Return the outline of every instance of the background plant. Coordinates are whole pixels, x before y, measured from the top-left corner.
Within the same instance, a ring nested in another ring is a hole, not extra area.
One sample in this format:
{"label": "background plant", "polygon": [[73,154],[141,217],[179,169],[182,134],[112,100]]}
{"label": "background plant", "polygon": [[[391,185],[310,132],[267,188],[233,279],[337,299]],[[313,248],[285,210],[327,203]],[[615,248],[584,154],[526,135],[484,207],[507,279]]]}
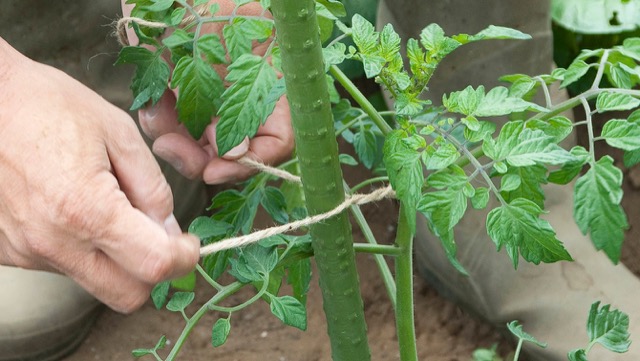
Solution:
{"label": "background plant", "polygon": [[[356,205],[351,211],[370,243],[354,245],[346,213],[310,227],[310,235],[277,235],[240,249],[226,250],[204,257],[197,270],[218,293],[189,317],[184,309],[194,300],[193,292],[175,292],[169,300],[170,284],[160,283],[152,293],[156,305],[182,314],[187,325],[166,358],[156,352],[165,345],[162,338],[154,348],[133,351],[136,356],[149,354],[159,359],[174,359],[193,328],[208,309],[225,313],[212,327],[212,345],[221,346],[231,331],[233,314],[261,299],[268,303],[274,315],[290,326],[306,329],[306,299],[311,273],[310,255],[316,256],[334,360],[363,360],[370,359],[353,255],[355,250],[375,254],[397,315],[396,319],[402,360],[417,360],[413,321],[411,252],[417,214],[426,217],[432,232],[439,237],[450,261],[461,272],[466,272],[457,259],[453,230],[468,208],[494,207],[487,216],[487,232],[499,250],[504,247],[516,268],[521,258],[534,263],[572,260],[548,222],[539,216],[544,213],[544,183],[570,184],[574,179],[575,216],[580,229],[615,262],[619,261],[623,232],[629,226],[620,204],[622,175],[609,156],[596,159],[594,148],[599,140],[624,150],[627,165],[640,162],[640,111],[633,112],[628,118],[608,120],[600,135],[594,132],[591,115],[616,110],[631,110],[640,105],[640,91],[631,89],[639,83],[640,39],[628,39],[618,47],[583,52],[567,68],[536,76],[518,74],[502,77],[508,86],[469,88],[443,95],[443,106],[435,108],[424,94],[438,64],[445,56],[466,43],[492,39],[526,40],[529,36],[516,30],[492,26],[478,33],[447,36],[437,24],[428,25],[417,39],[408,39],[406,61],[399,53],[401,40],[389,24],[378,32],[364,17],[355,14],[349,27],[337,19],[346,14],[340,2],[333,0],[311,1],[263,0],[259,3],[275,17],[238,15],[237,9],[253,1],[237,0],[232,14],[218,14],[220,8],[205,1],[163,0],[130,0],[136,7],[131,15],[153,23],[131,23],[140,40],[152,50],[135,46],[123,48],[118,62],[138,65],[133,82],[134,109],[158,100],[168,85],[179,90],[177,106],[180,119],[197,139],[214,114],[220,117],[217,130],[219,153],[223,153],[256,133],[287,88],[297,142],[296,158],[280,167],[301,175],[302,183],[276,182],[273,176],[264,172],[246,182],[241,190],[228,190],[215,195],[210,208],[215,214],[194,220],[190,228],[206,245],[240,233],[250,233],[257,208],[263,208],[278,224],[331,210],[344,201],[345,195],[373,184],[390,182],[401,204],[395,245],[378,245]],[[361,62],[366,76],[383,85],[395,100],[393,110],[379,113],[336,65],[348,59]],[[555,82],[565,87],[579,80],[592,68],[597,71],[590,89],[562,103],[552,104],[548,88]],[[354,186],[343,185],[339,163],[362,163],[378,176]],[[566,150],[557,145],[578,126],[586,126],[589,136],[588,146]],[[223,306],[224,299],[247,286],[255,288],[255,295],[240,305]],[[353,144],[357,159],[338,154],[335,136],[342,136]],[[320,39],[329,39],[330,27],[318,27],[315,12],[342,32],[321,49]],[[203,34],[202,25],[211,22],[223,22],[224,44],[217,34]],[[559,114],[574,107],[584,107],[586,119],[574,122]],[[333,85],[336,80],[351,96],[357,107],[339,96]],[[253,54],[252,41],[268,42],[265,54]],[[507,115],[513,119],[498,130],[493,118]],[[228,73],[224,80],[211,68],[218,64],[226,65]],[[394,280],[382,255],[391,257],[396,268]],[[282,282],[290,283],[292,295],[281,295]],[[235,280],[224,285],[219,282],[225,272]],[[615,87],[600,87],[605,75]],[[542,105],[532,102],[537,92],[542,93]],[[340,42],[350,36],[354,47]],[[161,37],[166,29],[173,29],[169,36]],[[274,42],[274,24],[279,32]]]}

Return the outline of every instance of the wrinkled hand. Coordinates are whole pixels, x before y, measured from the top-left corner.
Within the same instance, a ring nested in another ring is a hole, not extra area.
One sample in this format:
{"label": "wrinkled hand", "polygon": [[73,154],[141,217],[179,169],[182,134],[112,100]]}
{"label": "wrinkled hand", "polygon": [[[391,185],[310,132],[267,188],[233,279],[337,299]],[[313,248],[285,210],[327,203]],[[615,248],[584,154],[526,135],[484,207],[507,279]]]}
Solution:
{"label": "wrinkled hand", "polygon": [[31,61],[12,49],[0,38],[0,83],[2,87],[0,104],[0,264],[65,273],[103,302],[117,311],[131,312],[145,302],[153,285],[162,280],[183,275],[192,270],[198,260],[199,243],[196,237],[182,233],[173,215],[173,204],[171,190],[132,120],[129,116],[62,72]]}
{"label": "wrinkled hand", "polygon": [[[260,127],[254,138],[247,140],[221,157],[217,154],[215,127],[218,119],[212,119],[212,123],[207,127],[203,136],[198,141],[192,138],[184,126],[179,123],[175,106],[178,89],[166,92],[157,104],[139,111],[139,122],[145,134],[154,140],[152,148],[154,153],[168,162],[182,174],[191,179],[202,178],[207,184],[219,184],[247,179],[255,171],[234,161],[244,156],[270,164],[277,164],[290,157],[294,144],[288,104],[284,97],[279,100],[273,112],[264,125]],[[258,3],[242,6],[237,13],[245,15],[260,15],[262,11]],[[220,7],[219,15],[230,14],[235,6],[231,0],[216,0]],[[201,33],[214,32],[221,35],[223,26],[218,23],[204,25]],[[254,45],[254,53],[263,54],[268,44],[264,43]],[[127,32],[131,44],[137,44],[137,38],[131,28]],[[124,17],[131,13],[131,5],[126,5],[122,0]],[[226,69],[216,67],[216,70],[224,76]]]}

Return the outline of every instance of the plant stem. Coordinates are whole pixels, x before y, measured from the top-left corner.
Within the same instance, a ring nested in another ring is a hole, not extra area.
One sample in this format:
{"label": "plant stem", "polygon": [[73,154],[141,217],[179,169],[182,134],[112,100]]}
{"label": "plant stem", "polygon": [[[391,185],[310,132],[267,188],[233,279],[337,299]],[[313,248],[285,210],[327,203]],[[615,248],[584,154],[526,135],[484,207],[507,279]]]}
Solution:
{"label": "plant stem", "polygon": [[[333,120],[328,90],[325,78],[322,51],[315,14],[315,0],[271,0],[271,8],[277,31],[277,38],[281,48],[282,64],[294,131],[304,193],[309,213],[313,215],[327,212],[342,203],[345,197],[337,143],[333,129]],[[345,212],[328,220],[311,226],[310,231],[317,265],[333,360],[338,361],[367,361],[371,358],[367,338],[362,298],[361,298],[350,224]]]}
{"label": "plant stem", "polygon": [[399,212],[399,218],[395,244],[400,250],[401,254],[395,258],[397,291],[396,296],[396,318],[397,334],[401,361],[418,361],[417,353],[415,327],[414,318],[413,285],[412,242],[414,236],[409,225],[406,213],[401,204]]}
{"label": "plant stem", "polygon": [[374,107],[350,79],[336,66],[332,65],[330,68],[330,72],[335,78],[345,89],[369,116],[378,127],[383,134],[385,135],[393,130],[391,127],[383,118]]}
{"label": "plant stem", "polygon": [[232,313],[247,307],[262,297],[267,291],[269,284],[269,277],[270,276],[266,275],[261,288],[255,295],[248,300],[238,305],[231,307],[218,306],[213,304],[209,305],[209,309],[216,311],[223,312]]}
{"label": "plant stem", "polygon": [[380,177],[376,177],[368,179],[356,185],[352,188],[351,189],[351,193],[353,193],[363,188],[364,187],[374,183],[381,182],[388,182],[390,177],[386,176],[378,176]]}
{"label": "plant stem", "polygon": [[181,334],[174,345],[170,353],[165,360],[168,361],[172,361],[176,358],[184,343],[195,326],[209,309],[213,305],[221,301],[235,293],[246,285],[239,282],[235,282],[226,286],[215,295],[195,312],[193,316],[188,320]]}
{"label": "plant stem", "polygon": [[402,254],[401,249],[395,246],[391,245],[385,245],[366,243],[354,243],[354,251],[362,253],[368,253],[372,254],[381,255],[397,256]]}
{"label": "plant stem", "polygon": [[521,338],[520,338],[517,345],[514,355],[513,361],[517,361],[519,358],[519,357],[524,340]]}

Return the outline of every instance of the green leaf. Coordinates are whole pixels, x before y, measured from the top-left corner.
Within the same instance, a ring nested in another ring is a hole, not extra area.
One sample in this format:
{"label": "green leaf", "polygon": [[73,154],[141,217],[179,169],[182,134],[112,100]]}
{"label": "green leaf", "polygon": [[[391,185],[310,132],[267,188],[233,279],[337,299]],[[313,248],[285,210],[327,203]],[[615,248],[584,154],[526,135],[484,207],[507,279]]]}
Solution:
{"label": "green leaf", "polygon": [[307,327],[307,315],[305,306],[295,298],[290,296],[286,296],[278,297],[271,295],[270,302],[271,300],[270,306],[271,312],[286,325],[292,326],[304,331]]}
{"label": "green leaf", "polygon": [[174,70],[171,84],[173,88],[178,88],[179,92],[176,107],[178,110],[178,116],[189,132],[195,139],[199,139],[207,126],[210,124],[213,116],[219,103],[218,97],[223,92],[223,83],[219,76],[210,65],[200,58],[187,57],[180,58]]}
{"label": "green leaf", "polygon": [[495,149],[485,149],[491,143],[484,141],[483,146],[486,155],[497,161],[501,161],[506,160],[510,165],[518,167],[535,165],[536,164],[562,164],[576,160],[574,156],[556,144],[553,137],[546,135],[543,131],[524,128],[522,122],[519,121],[515,122],[509,122],[504,125],[495,143]]}
{"label": "green leaf", "polygon": [[368,79],[373,78],[378,75],[379,75],[383,68],[386,61],[382,56],[377,55],[363,54],[359,54],[362,61],[365,74]]}
{"label": "green leaf", "polygon": [[346,50],[346,44],[339,42],[337,42],[328,47],[322,49],[325,66],[325,71],[327,71],[331,65],[336,65],[340,64],[345,60],[346,56],[345,54]]}
{"label": "green leaf", "polygon": [[153,52],[141,47],[133,46],[128,46],[121,49],[116,64],[135,64],[137,67],[131,84],[131,88],[133,92],[134,100],[130,110],[136,110],[145,106],[149,100],[154,104],[158,101],[165,91],[169,82],[170,70],[169,65],[161,58],[161,51]]}
{"label": "green leaf", "polygon": [[506,201],[509,202],[518,198],[525,198],[534,202],[542,209],[544,206],[545,195],[541,185],[547,183],[547,171],[546,167],[539,165],[524,167],[511,167],[503,177],[503,184],[505,177],[508,178],[514,177],[518,179],[517,184],[514,184],[512,189],[504,189],[504,185],[501,194]]}
{"label": "green leaf", "polygon": [[229,234],[234,227],[228,223],[213,219],[209,217],[205,216],[201,216],[194,219],[188,228],[188,232],[193,234],[199,237],[203,242],[211,238],[223,236]]}
{"label": "green leaf", "polygon": [[241,193],[236,190],[227,190],[217,194],[213,199],[209,210],[218,208],[222,208],[212,216],[213,218],[219,220],[232,224],[234,226],[232,234],[242,230],[243,233],[248,233],[252,226],[261,198],[261,193],[256,191],[245,194]]}
{"label": "green leaf", "polygon": [[457,149],[453,144],[447,142],[447,143],[442,144],[436,148],[432,145],[428,146],[423,153],[423,161],[427,170],[437,170],[445,168],[452,164],[459,158],[460,158],[460,154]]}
{"label": "green leaf", "polygon": [[188,32],[182,29],[177,28],[170,35],[162,40],[162,43],[169,48],[173,48],[186,45],[189,46],[193,43],[194,39],[193,33]]}
{"label": "green leaf", "polygon": [[435,235],[440,238],[446,254],[453,266],[461,273],[467,274],[463,267],[456,258],[457,247],[454,240],[453,228],[460,220],[466,211],[467,207],[467,199],[461,191],[450,188],[446,190],[426,193],[422,197],[418,205],[418,210],[425,216],[429,223],[430,228]]}
{"label": "green leaf", "polygon": [[293,296],[303,304],[305,305],[312,275],[311,264],[310,258],[304,258],[288,267],[287,283],[291,285],[293,290]]}
{"label": "green leaf", "polygon": [[254,244],[243,248],[240,252],[240,256],[235,264],[232,263],[232,265],[239,275],[251,281],[260,281],[274,269],[278,261],[278,253],[276,247],[265,247],[259,244]]}
{"label": "green leaf", "polygon": [[208,62],[212,64],[223,64],[227,63],[226,56],[226,51],[218,35],[213,33],[209,33],[201,36],[197,41],[196,45],[200,52],[205,55]]}
{"label": "green leaf", "polygon": [[238,20],[224,26],[223,31],[223,36],[231,61],[234,61],[244,54],[250,54],[252,49],[251,39],[247,35],[242,26],[243,21]]}
{"label": "green leaf", "polygon": [[166,307],[169,311],[178,312],[183,311],[194,299],[196,295],[192,292],[176,292],[167,304]]}
{"label": "green leaf", "polygon": [[480,348],[473,351],[472,357],[473,361],[504,361],[499,355],[497,351],[497,346],[495,343],[490,349]]}
{"label": "green leaf", "polygon": [[339,17],[343,17],[347,15],[346,9],[345,8],[341,1],[337,0],[315,0],[320,4],[321,4],[331,12],[334,16]]}
{"label": "green leaf", "polygon": [[170,285],[170,281],[164,281],[155,285],[151,292],[151,297],[153,302],[156,309],[161,309],[165,305],[169,291]]}
{"label": "green leaf", "polygon": [[415,212],[417,208],[417,203],[421,196],[421,189],[424,182],[424,177],[420,154],[408,146],[403,140],[407,134],[402,130],[396,130],[389,133],[386,138],[383,149],[384,157],[384,161],[389,177],[390,182],[398,197],[404,204],[411,229],[415,229]]}
{"label": "green leaf", "polygon": [[634,30],[640,25],[640,4],[635,1],[618,0],[604,1],[564,0],[552,2],[551,14],[554,21],[560,24],[565,28],[577,33],[586,34],[611,34]]}
{"label": "green leaf", "polygon": [[[531,39],[531,36],[522,32],[518,30],[506,27],[490,25],[490,26],[474,35],[468,38],[467,41],[472,41],[494,39],[511,39],[526,40]],[[458,39],[455,36],[454,39]]]}
{"label": "green leaf", "polygon": [[564,260],[572,260],[570,256],[556,236],[548,221],[538,218],[544,212],[532,201],[522,198],[518,198],[509,203],[493,209],[488,215],[486,225],[488,233],[499,250],[504,246],[513,263],[514,267],[517,268],[520,254],[526,260],[535,264],[542,262],[549,263]]}
{"label": "green leaf", "polygon": [[596,103],[596,107],[599,113],[608,111],[619,110],[629,110],[640,106],[640,100],[635,98],[630,95],[611,92],[603,92],[598,95]]}
{"label": "green leaf", "polygon": [[483,209],[487,206],[489,199],[489,189],[484,187],[480,187],[475,189],[475,193],[471,200],[472,207],[475,209]]}
{"label": "green leaf", "polygon": [[263,57],[250,54],[244,54],[227,68],[229,72],[225,80],[231,83],[222,96],[224,101],[218,112],[220,118],[216,127],[218,154],[222,155],[239,144],[247,137],[253,137],[261,124],[265,122],[270,110],[274,109],[273,104],[267,102],[270,93],[277,80],[276,72]]}
{"label": "green leaf", "polygon": [[356,153],[363,165],[369,169],[371,169],[377,158],[378,150],[378,144],[375,133],[370,129],[362,129],[361,131],[355,134],[353,140]]}
{"label": "green leaf", "polygon": [[464,170],[460,167],[456,165],[452,165],[444,169],[431,173],[428,177],[426,182],[429,186],[437,189],[441,189],[450,188],[458,190],[462,189],[468,182],[468,178]]}
{"label": "green leaf", "polygon": [[181,7],[173,10],[170,17],[172,26],[177,26],[181,23],[184,18],[186,14],[187,9],[183,7]]}
{"label": "green leaf", "polygon": [[629,227],[625,213],[620,204],[623,195],[622,184],[622,173],[613,163],[613,158],[606,156],[601,159],[585,174],[576,181],[574,193],[574,217],[583,234],[590,233],[591,238],[597,249],[603,250],[612,261],[617,264],[619,260],[625,230]]}
{"label": "green leaf", "polygon": [[550,173],[548,179],[551,183],[560,184],[567,184],[575,178],[581,171],[584,165],[591,159],[591,155],[589,153],[584,147],[580,146],[576,146],[571,149],[570,153],[577,159],[574,161],[568,162],[563,165],[560,169]]}
{"label": "green leaf", "polygon": [[627,314],[617,310],[610,310],[610,305],[605,305],[599,309],[600,302],[599,301],[592,304],[587,323],[587,329],[590,341],[600,344],[609,350],[618,353],[622,353],[627,352],[631,343],[629,339],[629,318]]}
{"label": "green leaf", "polygon": [[583,349],[576,349],[569,352],[568,357],[570,361],[588,361],[586,354],[586,351]]}
{"label": "green leaf", "polygon": [[420,32],[420,42],[422,45],[432,57],[435,57],[438,61],[456,49],[462,44],[458,41],[449,37],[445,36],[444,30],[438,24],[430,24]]}
{"label": "green leaf", "polygon": [[371,23],[359,14],[355,14],[352,18],[352,34],[353,40],[359,51],[363,54],[369,54],[376,51],[378,42],[379,34]]}
{"label": "green leaf", "polygon": [[194,291],[196,283],[196,278],[195,271],[191,271],[186,275],[177,279],[173,279],[170,281],[171,287],[184,291]]}
{"label": "green leaf", "polygon": [[401,39],[399,35],[395,32],[393,26],[390,24],[386,24],[380,33],[379,53],[385,60],[390,62],[395,61],[399,56],[401,62],[400,49]]}
{"label": "green leaf", "polygon": [[356,166],[358,165],[358,161],[352,156],[348,154],[339,154],[339,160],[340,164],[343,164],[351,166]]}
{"label": "green leaf", "polygon": [[584,76],[588,71],[591,66],[582,60],[577,59],[573,61],[564,74],[564,78],[561,84],[561,88],[567,87],[569,85],[574,83]]}
{"label": "green leaf", "polygon": [[288,222],[289,220],[287,209],[286,201],[281,191],[277,188],[268,186],[270,187],[266,187],[262,190],[263,194],[261,201],[262,206],[273,219],[277,222],[283,224]]}
{"label": "green leaf", "polygon": [[173,6],[174,0],[151,0],[153,4],[146,6],[147,11],[148,10],[154,12],[158,12],[166,10],[170,8]]}
{"label": "green leaf", "polygon": [[573,122],[566,117],[562,116],[557,116],[547,120],[541,120],[537,119],[526,122],[526,127],[532,129],[538,129],[542,131],[546,134],[554,138],[554,142],[558,143],[565,139],[566,137],[570,135],[573,130]]}
{"label": "green leaf", "polygon": [[632,151],[640,148],[640,124],[639,124],[622,119],[613,119],[606,122],[602,130],[601,135],[610,146],[628,151]]}
{"label": "green leaf", "polygon": [[483,98],[473,115],[482,117],[483,116],[497,116],[520,112],[527,110],[543,111],[547,111],[547,109],[536,104],[524,100],[520,98],[509,96],[509,91],[506,87],[498,86],[499,87],[492,88]]}
{"label": "green leaf", "polygon": [[223,345],[226,341],[230,332],[231,326],[229,319],[225,318],[221,318],[217,320],[212,329],[211,339],[211,343],[213,347],[218,347]]}
{"label": "green leaf", "polygon": [[512,173],[508,173],[504,175],[503,175],[501,179],[501,191],[503,192],[507,192],[512,191],[516,189],[521,185],[522,181],[521,177],[517,174]]}
{"label": "green leaf", "polygon": [[507,324],[509,331],[519,339],[523,340],[527,342],[530,342],[540,347],[544,348],[548,345],[546,343],[539,341],[534,337],[523,330],[523,326],[517,321],[512,321]]}
{"label": "green leaf", "polygon": [[151,355],[158,350],[164,348],[166,344],[166,337],[163,335],[156,344],[153,349],[136,349],[132,351],[132,355],[135,357],[141,357],[147,355]]}
{"label": "green leaf", "polygon": [[623,160],[625,167],[629,168],[639,163],[640,163],[640,149],[636,149],[631,151],[626,151],[623,156]]}

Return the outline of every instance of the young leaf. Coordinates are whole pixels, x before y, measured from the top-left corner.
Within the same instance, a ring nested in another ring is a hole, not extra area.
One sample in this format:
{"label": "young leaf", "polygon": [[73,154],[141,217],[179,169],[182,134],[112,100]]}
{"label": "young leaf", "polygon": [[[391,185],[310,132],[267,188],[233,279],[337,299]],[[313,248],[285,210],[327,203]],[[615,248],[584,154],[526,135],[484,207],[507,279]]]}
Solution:
{"label": "young leaf", "polygon": [[424,182],[424,177],[420,154],[402,141],[407,134],[402,130],[395,130],[387,135],[383,149],[385,166],[389,175],[390,182],[397,194],[397,196],[404,204],[412,230],[415,226],[415,212],[417,208],[417,203],[421,196],[421,189]]}
{"label": "young leaf", "polygon": [[372,24],[359,14],[355,14],[352,19],[352,34],[353,40],[359,51],[363,54],[369,54],[376,51],[379,35]]}
{"label": "young leaf", "polygon": [[497,346],[495,343],[490,349],[480,348],[473,351],[472,357],[473,361],[504,361],[497,352]]}
{"label": "young leaf", "polygon": [[211,123],[211,119],[216,111],[219,95],[223,90],[222,80],[209,64],[199,58],[194,58],[186,56],[179,60],[174,70],[171,84],[173,88],[178,88],[179,92],[176,106],[178,110],[178,116],[190,133],[195,139],[199,139],[207,126]]}
{"label": "young leaf", "polygon": [[153,52],[145,48],[132,46],[128,46],[121,49],[116,64],[135,64],[137,67],[131,84],[131,88],[133,92],[134,100],[130,110],[136,110],[142,108],[150,100],[155,104],[160,98],[167,88],[170,74],[170,69],[168,65],[161,57],[161,51]]}
{"label": "young leaf", "polygon": [[564,74],[564,78],[561,84],[561,88],[567,87],[569,85],[577,81],[585,75],[588,71],[591,66],[582,60],[574,60],[568,68]]}
{"label": "young leaf", "polygon": [[430,227],[434,234],[440,238],[448,258],[454,267],[463,274],[467,274],[461,264],[457,261],[456,256],[457,248],[454,239],[453,228],[460,220],[466,211],[467,207],[467,199],[461,190],[449,188],[448,189],[440,191],[426,193],[420,200],[418,206],[418,210],[426,217],[429,222]]}
{"label": "young leaf", "polygon": [[640,148],[640,124],[639,124],[622,119],[613,119],[606,122],[602,130],[601,135],[610,146],[628,151],[632,151],[636,149]]}
{"label": "young leaf", "polygon": [[486,224],[488,234],[499,249],[504,246],[512,261],[515,268],[517,268],[520,254],[526,260],[535,264],[542,262],[548,263],[563,260],[572,260],[570,256],[556,236],[548,221],[538,218],[544,212],[532,201],[522,198],[518,198],[509,203],[494,209],[488,214]]}
{"label": "young leaf", "polygon": [[608,111],[619,110],[627,110],[637,108],[640,104],[640,100],[635,98],[630,95],[611,92],[603,92],[598,95],[596,103],[596,107],[599,113]]}
{"label": "young leaf", "polygon": [[554,142],[558,143],[565,139],[573,130],[573,124],[571,120],[563,116],[557,116],[552,118],[545,121],[541,120],[535,120],[529,121],[525,124],[527,128],[543,130],[542,131],[546,134],[554,138]]}
{"label": "young leaf", "polygon": [[192,292],[176,292],[167,304],[166,307],[169,311],[178,312],[183,311],[194,299],[196,295]]}
{"label": "young leaf", "polygon": [[307,315],[305,306],[295,298],[290,296],[286,296],[278,297],[271,295],[270,300],[271,301],[270,306],[271,312],[286,325],[292,326],[304,331],[307,327]]}
{"label": "young leaf", "polygon": [[622,182],[622,173],[613,163],[613,159],[609,156],[604,156],[585,174],[576,181],[574,193],[574,217],[583,234],[590,233],[591,238],[597,249],[604,250],[611,261],[617,264],[619,260],[625,230],[629,227],[625,213],[620,204],[623,194],[621,186]]}
{"label": "young leaf", "polygon": [[211,342],[213,347],[218,347],[223,345],[226,341],[230,332],[231,326],[230,322],[228,318],[221,318],[216,321],[212,329]]}
{"label": "young leaf", "polygon": [[155,285],[151,292],[151,297],[153,302],[156,309],[161,309],[165,305],[169,291],[170,285],[170,281],[164,281]]}
{"label": "young leaf", "polygon": [[587,357],[586,356],[586,351],[583,349],[576,349],[569,352],[568,357],[570,361],[588,361]]}
{"label": "young leaf", "polygon": [[471,203],[473,208],[476,209],[483,209],[487,206],[489,199],[489,189],[484,187],[480,187],[475,189],[475,191],[474,195],[471,199]]}
{"label": "young leaf", "polygon": [[539,341],[534,337],[523,330],[523,326],[516,320],[508,323],[507,327],[511,333],[517,337],[517,338],[525,341],[530,342],[540,347],[544,348],[548,345],[546,343]]}
{"label": "young leaf", "polygon": [[188,232],[194,234],[199,237],[203,242],[211,238],[223,236],[229,233],[233,228],[233,226],[225,222],[219,221],[206,216],[202,216],[195,218],[189,226]]}
{"label": "young leaf", "polygon": [[430,24],[420,32],[420,42],[430,55],[438,61],[456,49],[462,44],[458,41],[452,38],[445,36],[444,30],[438,24]]}
{"label": "young leaf", "polygon": [[233,84],[222,95],[224,102],[221,106],[218,113],[220,119],[216,128],[218,152],[222,155],[240,143],[247,137],[252,137],[256,133],[259,126],[264,123],[268,115],[268,110],[272,109],[272,104],[267,104],[268,95],[277,81],[276,71],[262,57],[251,54],[247,54],[242,56],[228,67],[229,72],[225,80]]}
{"label": "young leaf", "polygon": [[428,146],[422,154],[424,164],[427,170],[436,170],[443,169],[454,163],[459,157],[460,159],[460,154],[457,149],[453,144],[447,142],[447,143],[442,144],[436,148],[432,145]]}
{"label": "young leaf", "polygon": [[[490,26],[471,37],[467,38],[467,42],[482,40],[495,39],[509,39],[526,40],[531,39],[531,36],[520,31],[515,29],[499,26],[490,25]],[[454,36],[454,40],[458,38]]]}
{"label": "young leaf", "polygon": [[491,142],[484,142],[483,147],[486,155],[497,161],[506,160],[510,165],[518,167],[525,166],[530,166],[536,164],[560,164],[575,161],[575,157],[554,142],[554,138],[547,135],[540,130],[534,130],[523,127],[523,123],[519,121],[517,122],[509,122],[504,125],[495,143],[494,149],[485,149]]}
{"label": "young leaf", "polygon": [[629,319],[628,315],[618,310],[610,310],[610,305],[605,305],[599,308],[600,303],[599,301],[592,304],[587,323],[587,329],[589,337],[591,343],[599,343],[607,349],[614,352],[619,353],[627,352],[631,343],[628,330],[629,326]]}

